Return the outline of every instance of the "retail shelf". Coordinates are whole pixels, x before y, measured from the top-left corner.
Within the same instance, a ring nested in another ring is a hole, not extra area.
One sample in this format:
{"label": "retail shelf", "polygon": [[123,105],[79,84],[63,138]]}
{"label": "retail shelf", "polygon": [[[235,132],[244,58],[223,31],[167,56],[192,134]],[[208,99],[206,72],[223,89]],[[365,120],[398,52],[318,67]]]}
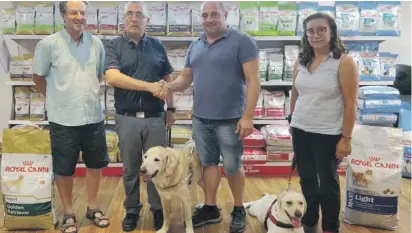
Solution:
{"label": "retail shelf", "polygon": [[9,120],[9,122],[7,122],[11,125],[47,125],[50,123],[47,121],[38,121],[22,120]]}
{"label": "retail shelf", "polygon": [[[14,86],[33,86],[36,84],[33,81],[23,80],[22,81],[18,80],[14,81],[12,80],[7,82],[7,85]],[[101,83],[99,84],[101,85],[105,85],[105,83],[103,82]]]}
{"label": "retail shelf", "polygon": [[[381,41],[392,40],[400,37],[396,36],[355,36],[351,37],[340,37],[344,41]],[[254,36],[255,40],[260,41],[298,41],[302,40],[300,36]],[[4,39],[19,40],[39,40],[49,35],[3,35]],[[199,37],[181,37],[157,36],[155,37],[163,41],[193,41]],[[119,36],[120,35],[96,35],[102,39],[107,39],[109,40]]]}
{"label": "retail shelf", "polygon": [[[245,170],[245,174],[248,176],[286,176],[290,174],[291,168],[291,162],[268,162],[265,164],[244,164],[243,166]],[[102,171],[102,176],[122,176],[122,167],[123,167],[122,163],[109,163],[108,167],[104,168]],[[86,176],[86,168],[84,163],[78,163],[75,172],[75,176]],[[338,169],[338,173],[342,175],[346,173],[346,167],[341,165]],[[219,166],[222,175],[224,175],[224,171],[221,163]],[[295,170],[293,174],[295,175],[297,174]]]}
{"label": "retail shelf", "polygon": [[394,83],[394,81],[362,81],[361,80],[360,85],[366,85],[364,86],[373,85],[378,86],[393,85]]}

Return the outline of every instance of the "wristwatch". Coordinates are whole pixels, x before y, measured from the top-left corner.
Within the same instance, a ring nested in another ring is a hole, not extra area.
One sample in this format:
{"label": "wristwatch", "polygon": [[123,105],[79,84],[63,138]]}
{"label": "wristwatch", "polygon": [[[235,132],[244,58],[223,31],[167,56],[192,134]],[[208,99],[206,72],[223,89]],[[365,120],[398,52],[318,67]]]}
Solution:
{"label": "wristwatch", "polygon": [[174,113],[176,112],[176,108],[172,107],[168,107],[167,110],[168,111],[170,111]]}

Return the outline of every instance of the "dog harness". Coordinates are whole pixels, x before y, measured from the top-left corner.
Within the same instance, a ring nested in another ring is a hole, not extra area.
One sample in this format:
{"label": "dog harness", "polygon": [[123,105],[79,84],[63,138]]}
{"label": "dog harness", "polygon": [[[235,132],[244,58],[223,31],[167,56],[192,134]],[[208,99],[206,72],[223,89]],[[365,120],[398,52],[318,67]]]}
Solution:
{"label": "dog harness", "polygon": [[277,221],[275,217],[273,215],[271,211],[272,208],[275,203],[276,203],[277,199],[275,199],[271,204],[269,207],[265,216],[264,225],[265,231],[268,231],[268,227],[267,223],[268,219],[277,226],[281,228],[291,229],[295,228],[292,224],[288,224],[281,222]]}

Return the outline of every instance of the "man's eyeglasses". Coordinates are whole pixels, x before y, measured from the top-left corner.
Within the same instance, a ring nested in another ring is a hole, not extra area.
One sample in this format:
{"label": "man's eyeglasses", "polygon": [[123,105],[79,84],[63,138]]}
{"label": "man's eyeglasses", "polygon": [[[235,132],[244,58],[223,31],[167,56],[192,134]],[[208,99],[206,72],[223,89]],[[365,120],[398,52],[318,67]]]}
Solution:
{"label": "man's eyeglasses", "polygon": [[129,19],[132,19],[134,15],[136,18],[137,19],[143,19],[147,17],[141,12],[136,12],[128,11],[130,12],[126,12],[125,17]]}
{"label": "man's eyeglasses", "polygon": [[320,36],[324,35],[327,31],[327,27],[320,27],[316,28],[316,31],[312,29],[310,29],[306,30],[306,34],[308,37],[312,37],[316,35],[314,34],[318,34]]}

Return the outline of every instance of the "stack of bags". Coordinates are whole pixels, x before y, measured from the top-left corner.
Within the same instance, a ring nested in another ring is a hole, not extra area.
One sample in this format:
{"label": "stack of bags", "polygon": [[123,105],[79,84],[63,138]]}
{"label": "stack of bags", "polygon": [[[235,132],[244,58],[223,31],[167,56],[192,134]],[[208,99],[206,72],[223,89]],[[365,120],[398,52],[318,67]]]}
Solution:
{"label": "stack of bags", "polygon": [[358,104],[357,123],[360,124],[365,125],[382,126],[393,127],[396,122],[397,122],[398,114],[401,108],[402,102],[399,98],[400,94],[398,90],[392,87],[382,86],[367,86],[359,88]]}
{"label": "stack of bags", "polygon": [[265,139],[267,147],[266,146],[267,154],[267,162],[284,162],[291,161],[293,157],[293,150],[292,137],[289,132],[289,125],[282,125],[267,125],[262,127],[261,131]]}
{"label": "stack of bags", "polygon": [[258,129],[254,128],[252,134],[247,137],[243,140],[243,146],[244,146],[242,158],[243,164],[265,164],[266,162],[266,153],[265,149],[266,143],[263,135]]}

